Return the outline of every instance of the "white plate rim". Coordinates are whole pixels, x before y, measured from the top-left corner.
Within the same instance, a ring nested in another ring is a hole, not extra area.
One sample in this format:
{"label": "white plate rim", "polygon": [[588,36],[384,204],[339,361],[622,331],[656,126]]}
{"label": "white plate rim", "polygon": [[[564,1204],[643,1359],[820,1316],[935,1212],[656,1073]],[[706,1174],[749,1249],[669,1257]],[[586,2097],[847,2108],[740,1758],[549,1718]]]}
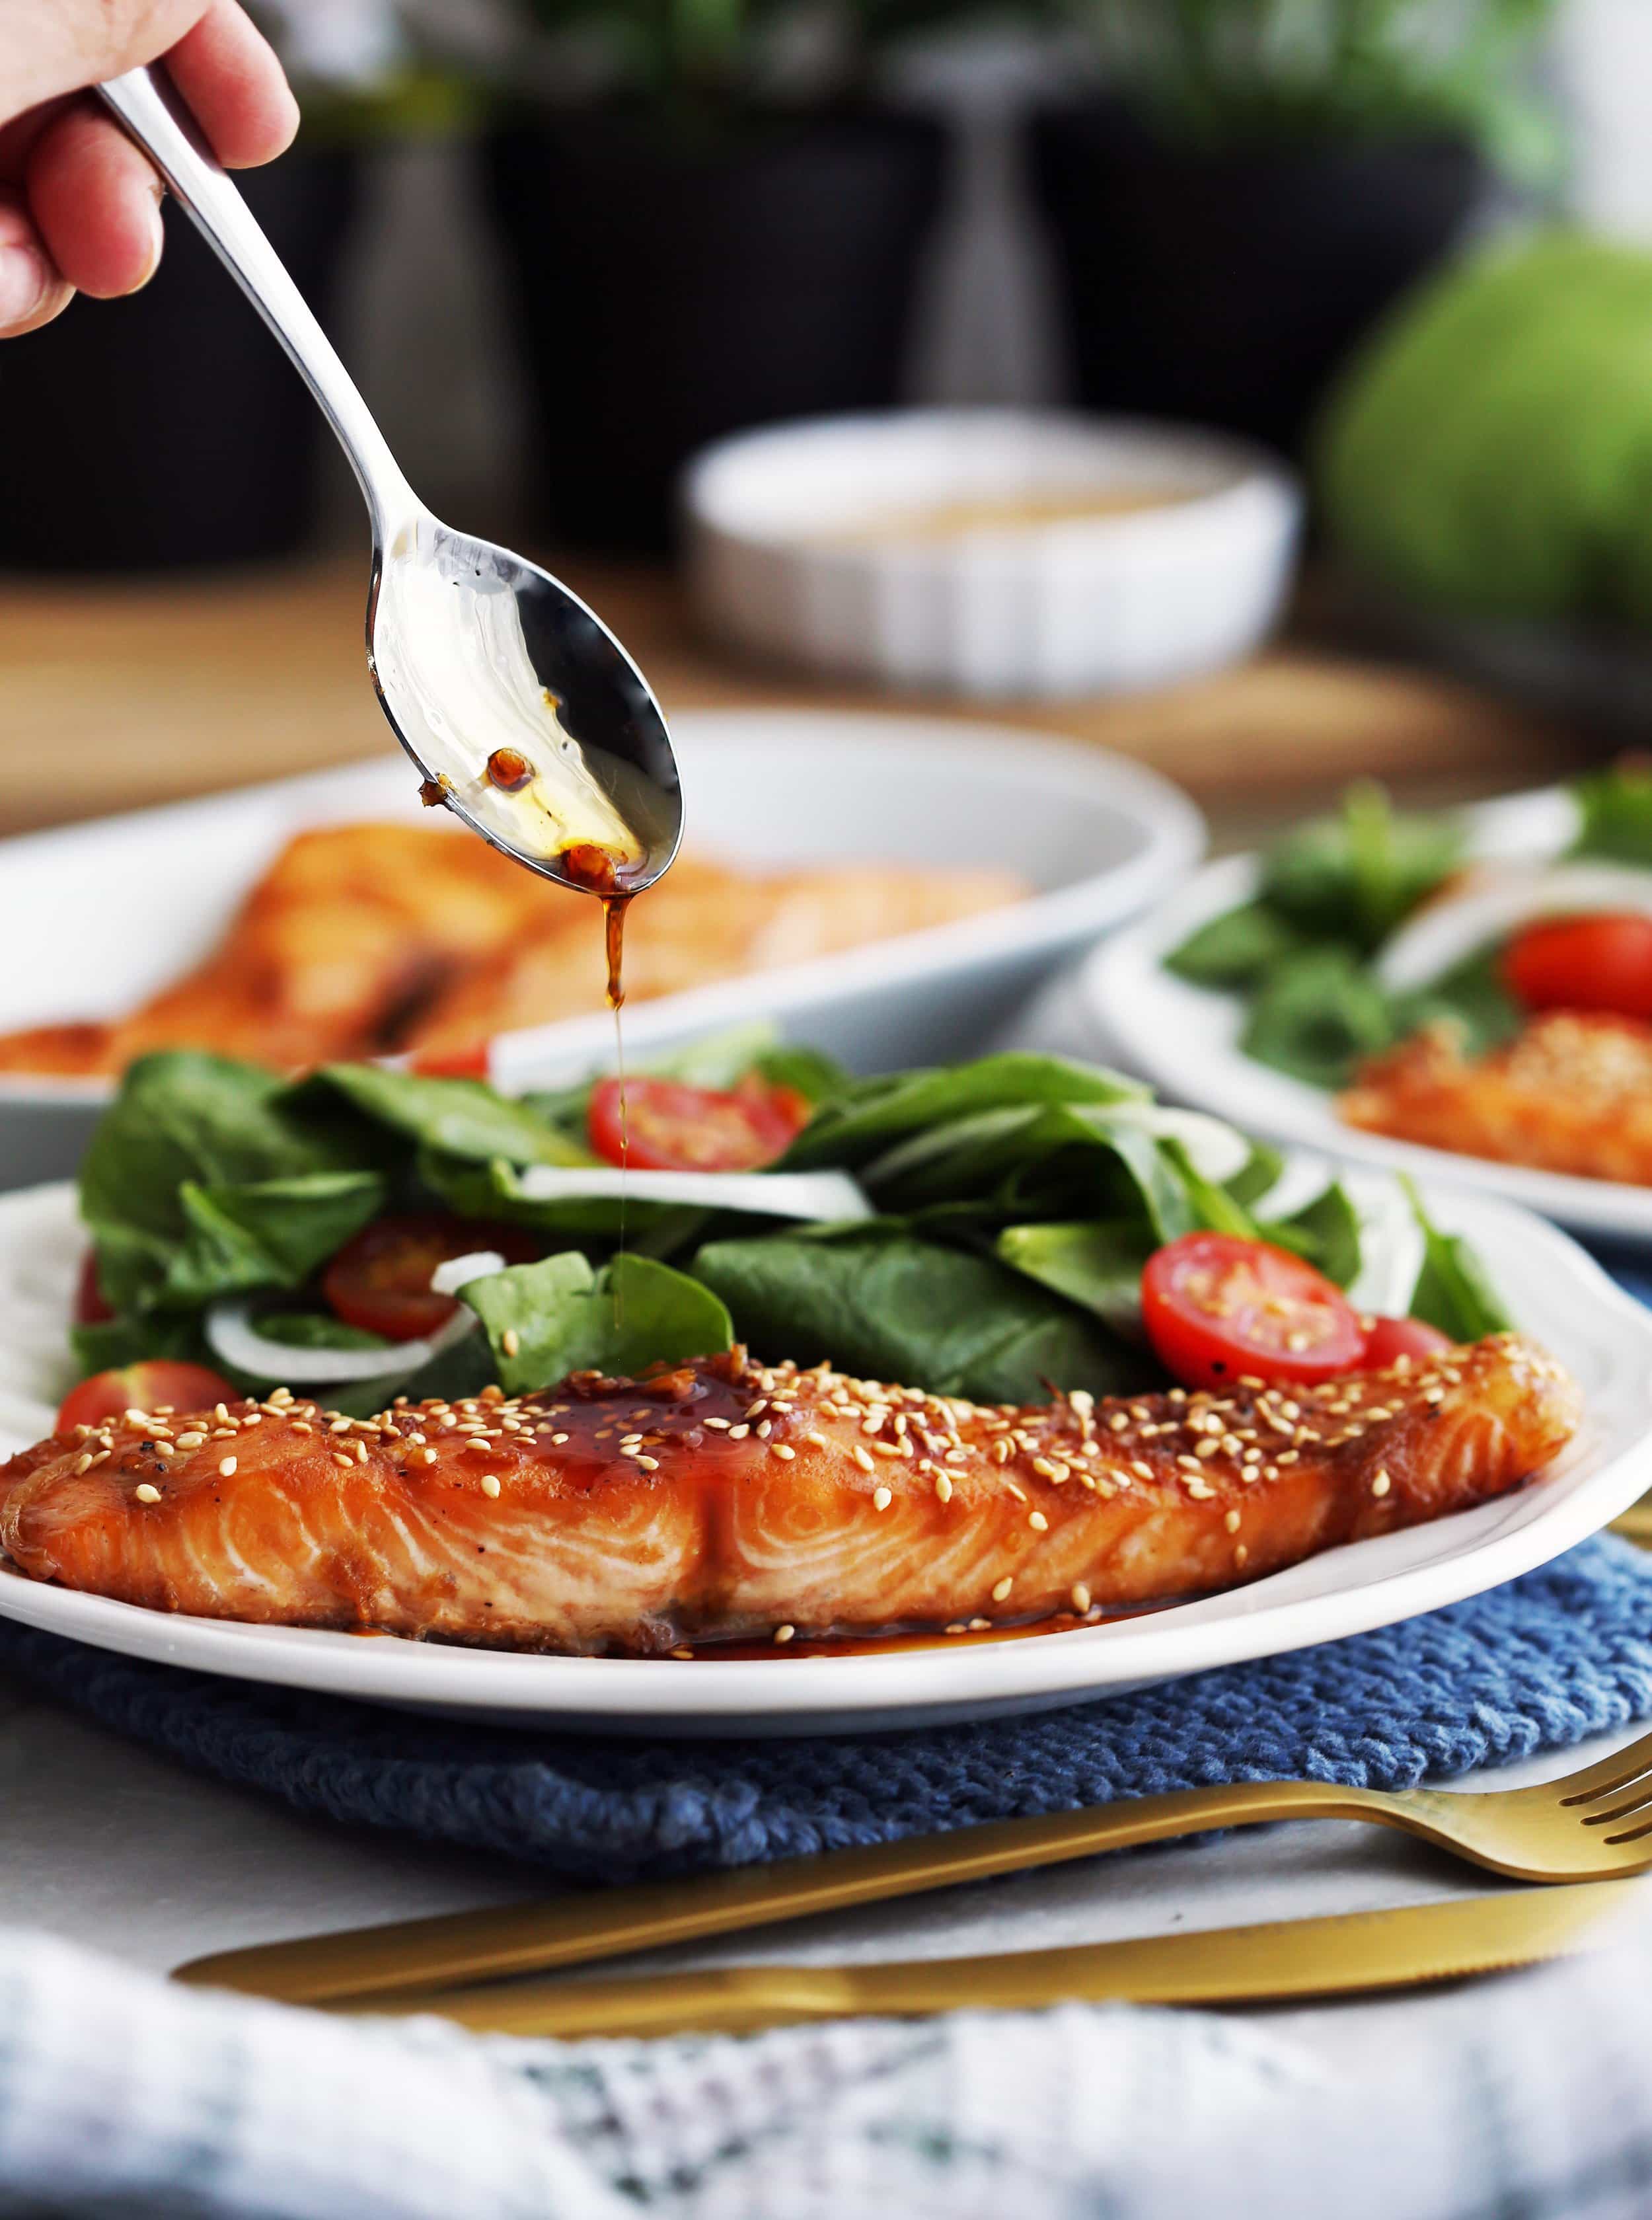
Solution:
{"label": "white plate rim", "polygon": [[[1584,1432],[1537,1487],[1433,1524],[1327,1552],[1265,1581],[1146,1617],[1011,1643],[923,1648],[846,1657],[678,1661],[533,1656],[178,1617],[32,1582],[13,1570],[0,1575],[0,1615],[117,1653],[240,1680],[520,1724],[613,1733],[718,1737],[872,1730],[1081,1702],[1375,1629],[1467,1599],[1546,1563],[1608,1524],[1652,1484],[1652,1314],[1624,1294],[1565,1233],[1510,1204],[1460,1191],[1427,1190],[1430,1207],[1481,1245],[1566,1326],[1549,1338],[1581,1371],[1591,1398]],[[72,1188],[60,1183],[0,1197],[0,1270],[16,1270],[18,1243],[60,1250],[59,1301],[72,1275]],[[37,1348],[55,1330],[34,1302],[29,1322]],[[15,1438],[27,1407],[12,1396],[0,1419]]]}
{"label": "white plate rim", "polygon": [[[1165,969],[1164,960],[1194,929],[1256,893],[1262,859],[1250,852],[1207,864],[1144,916],[1126,926],[1086,960],[1080,977],[1080,998],[1100,1036],[1101,1052],[1146,1076],[1167,1098],[1209,1109],[1269,1139],[1334,1154],[1346,1160],[1484,1191],[1580,1231],[1624,1239],[1652,1239],[1652,1188],[1499,1163],[1362,1132],[1337,1121],[1324,1092],[1244,1056],[1236,1045],[1244,1011],[1241,997],[1181,981]],[[1545,789],[1465,809],[1472,853],[1487,851],[1508,827],[1551,808],[1564,789]]]}

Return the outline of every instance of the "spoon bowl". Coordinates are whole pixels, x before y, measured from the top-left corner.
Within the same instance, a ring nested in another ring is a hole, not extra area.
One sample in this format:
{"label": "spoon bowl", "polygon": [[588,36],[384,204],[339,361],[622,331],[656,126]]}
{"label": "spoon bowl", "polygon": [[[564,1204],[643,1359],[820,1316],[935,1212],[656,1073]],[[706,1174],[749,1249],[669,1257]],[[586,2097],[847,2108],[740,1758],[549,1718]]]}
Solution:
{"label": "spoon bowl", "polygon": [[373,562],[367,621],[368,662],[381,704],[432,805],[445,806],[493,845],[537,872],[584,892],[627,896],[649,887],[673,861],[683,831],[680,784],[664,716],[636,664],[592,610],[548,572],[506,549],[448,527],[418,502],[337,353],[163,71],[144,67],[105,83],[98,91],[257,308],[308,384],[356,472],[372,522]]}
{"label": "spoon bowl", "polygon": [[664,720],[641,673],[619,641],[578,597],[544,569],[493,543],[456,532],[421,509],[394,527],[376,552],[367,623],[369,666],[386,717],[420,773],[426,800],[446,806],[493,845],[559,882],[600,893],[637,893],[653,882],[674,859],[683,831],[680,783]]}

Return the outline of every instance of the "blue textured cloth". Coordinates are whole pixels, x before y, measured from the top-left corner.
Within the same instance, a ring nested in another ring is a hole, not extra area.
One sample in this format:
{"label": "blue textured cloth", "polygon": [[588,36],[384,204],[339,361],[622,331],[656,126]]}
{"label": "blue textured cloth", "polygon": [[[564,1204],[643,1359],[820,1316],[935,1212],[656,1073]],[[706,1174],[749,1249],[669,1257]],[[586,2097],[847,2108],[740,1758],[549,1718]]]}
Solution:
{"label": "blue textured cloth", "polygon": [[1524,1757],[1652,1716],[1652,1557],[1605,1538],[1486,1596],[1376,1632],[1043,1716],[853,1738],[683,1743],[542,1734],[448,1723],[137,1662],[16,1625],[0,1625],[0,1665],[190,1764],[342,1821],[503,1852],[572,1879],[608,1881],[731,1866],[1200,1784],[1291,1776],[1393,1788]]}

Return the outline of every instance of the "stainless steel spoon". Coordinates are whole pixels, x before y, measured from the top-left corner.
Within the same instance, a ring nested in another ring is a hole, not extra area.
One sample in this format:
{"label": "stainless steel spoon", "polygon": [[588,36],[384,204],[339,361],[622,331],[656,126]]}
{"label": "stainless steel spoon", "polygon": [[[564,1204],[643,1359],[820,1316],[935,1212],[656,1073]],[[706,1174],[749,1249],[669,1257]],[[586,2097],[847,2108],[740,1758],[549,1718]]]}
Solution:
{"label": "stainless steel spoon", "polygon": [[138,69],[103,84],[98,91],[264,317],[311,390],[354,469],[368,507],[374,545],[366,625],[369,668],[385,716],[421,774],[426,800],[444,803],[492,845],[547,876],[588,891],[639,891],[658,878],[676,855],[682,824],[679,779],[664,720],[649,687],[625,649],[581,600],[547,572],[502,547],[457,532],[436,518],[414,494],[334,347],[162,70]]}

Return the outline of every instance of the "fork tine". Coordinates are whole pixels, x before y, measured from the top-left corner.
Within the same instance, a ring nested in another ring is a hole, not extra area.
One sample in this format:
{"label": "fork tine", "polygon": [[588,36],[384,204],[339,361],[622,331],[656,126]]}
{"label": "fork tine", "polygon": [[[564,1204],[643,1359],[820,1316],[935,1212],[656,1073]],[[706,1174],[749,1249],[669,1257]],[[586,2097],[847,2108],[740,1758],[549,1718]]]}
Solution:
{"label": "fork tine", "polygon": [[1584,1804],[1625,1787],[1652,1770],[1652,1734],[1642,1737],[1594,1766],[1565,1776],[1548,1786],[1568,1792],[1559,1798],[1563,1807]]}
{"label": "fork tine", "polygon": [[1599,1827],[1611,1824],[1652,1805],[1652,1778],[1634,1784],[1632,1792],[1622,1799],[1614,1798],[1607,1809],[1580,1813],[1580,1824],[1587,1827]]}
{"label": "fork tine", "polygon": [[[1652,1835],[1652,1817],[1646,1817],[1634,1826],[1602,1838],[1604,1847],[1615,1847],[1644,1841]],[[1652,1861],[1652,1849],[1649,1849],[1639,1862],[1642,1867]]]}

